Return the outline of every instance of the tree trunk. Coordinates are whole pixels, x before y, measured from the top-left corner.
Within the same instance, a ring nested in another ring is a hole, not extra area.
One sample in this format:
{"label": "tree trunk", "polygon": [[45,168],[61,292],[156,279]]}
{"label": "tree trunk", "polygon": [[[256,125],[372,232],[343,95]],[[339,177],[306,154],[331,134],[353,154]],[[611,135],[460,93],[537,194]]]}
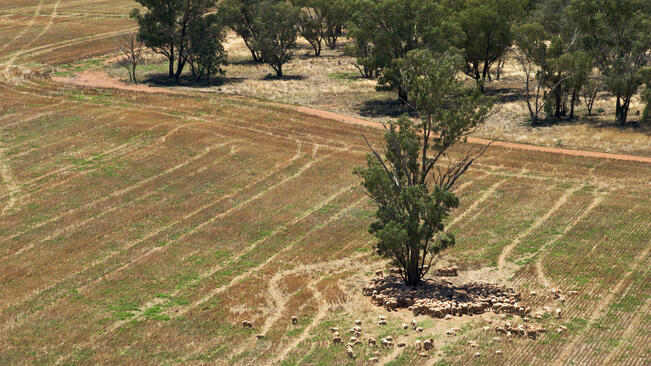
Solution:
{"label": "tree trunk", "polygon": [[569,119],[573,119],[574,117],[574,108],[576,100],[576,91],[573,91],[571,98],[570,105],[570,110]]}
{"label": "tree trunk", "polygon": [[496,80],[500,80],[501,75],[504,65],[505,61],[504,60],[500,58],[498,61],[498,63],[496,73]]}
{"label": "tree trunk", "polygon": [[402,88],[403,87],[398,87],[398,94],[399,102],[402,104],[406,104],[408,101],[408,95],[407,91]]}
{"label": "tree trunk", "polygon": [[487,77],[489,81],[491,81],[490,76],[489,62],[485,61],[482,73],[482,79],[487,79]]}
{"label": "tree trunk", "polygon": [[617,95],[616,100],[616,109],[615,114],[616,118],[619,118],[620,116],[620,111],[621,107],[620,100],[620,95]]}
{"label": "tree trunk", "polygon": [[[186,60],[184,58],[183,60],[179,59],[176,72],[174,76],[176,82],[180,81],[179,80],[185,65]],[[180,54],[179,57],[180,59]]]}
{"label": "tree trunk", "polygon": [[406,285],[410,286],[414,286],[420,283],[420,252],[416,249],[412,248],[411,254],[408,265],[406,276]]}
{"label": "tree trunk", "polygon": [[174,53],[172,50],[172,52],[168,58],[169,58],[168,73],[168,77],[170,78],[174,77],[174,64],[175,62],[174,57]]}
{"label": "tree trunk", "polygon": [[562,98],[561,94],[558,90],[554,93],[555,99],[555,112],[554,116],[557,118],[560,118],[561,116],[561,110]]}
{"label": "tree trunk", "polygon": [[246,38],[242,37],[246,46],[249,50],[251,54],[254,61],[255,62],[260,62],[260,60],[257,55],[255,51]]}
{"label": "tree trunk", "polygon": [[276,76],[280,78],[281,77],[283,76],[282,65],[283,64],[277,64],[277,66],[273,68],[276,72]]}
{"label": "tree trunk", "polygon": [[627,121],[627,117],[630,105],[631,96],[625,96],[623,102],[623,103],[619,108],[619,114],[618,119],[621,125],[623,126],[625,125]]}

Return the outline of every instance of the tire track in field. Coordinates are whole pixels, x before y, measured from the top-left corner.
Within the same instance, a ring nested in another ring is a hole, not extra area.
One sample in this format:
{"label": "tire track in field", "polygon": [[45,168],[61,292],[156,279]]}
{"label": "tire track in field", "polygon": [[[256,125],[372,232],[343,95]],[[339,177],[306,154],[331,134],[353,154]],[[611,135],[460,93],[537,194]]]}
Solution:
{"label": "tire track in field", "polygon": [[[314,286],[316,281],[312,281],[308,286],[314,294],[314,298],[317,303],[317,312],[310,322],[301,333],[298,337],[289,342],[276,356],[270,360],[265,362],[265,365],[273,365],[285,359],[289,353],[295,349],[299,344],[307,339],[311,331],[318,326],[322,319],[327,316],[329,307],[326,301],[322,298],[322,294]],[[315,264],[303,265],[291,270],[285,272],[284,276],[307,271],[313,271],[331,268],[336,268],[344,266],[354,266],[359,269],[359,260],[369,255],[366,253],[361,253],[356,255],[337,260]],[[361,271],[375,264],[369,264],[360,269]],[[282,293],[276,295],[282,297]]]}
{"label": "tire track in field", "polygon": [[[300,240],[297,240],[286,246],[281,250],[277,252],[262,263],[244,273],[240,274],[229,281],[229,283],[214,290],[205,296],[186,307],[178,310],[173,316],[175,317],[182,316],[190,310],[208,301],[215,296],[223,292],[238,282],[260,269],[269,264],[279,256],[293,247]],[[341,218],[345,214],[362,201],[364,199],[360,199],[355,202],[331,217],[319,226],[315,227],[306,233],[311,233]]]}
{"label": "tire track in field", "polygon": [[[4,309],[24,303],[31,300],[36,296],[44,293],[50,290],[73,277],[77,276],[86,270],[88,270],[94,266],[99,264],[99,262],[95,262],[87,267],[73,273],[49,286],[34,291],[13,304],[8,306]],[[14,318],[7,320],[4,327],[0,327],[0,331],[3,331],[11,327],[19,326],[18,322],[23,321],[28,317],[18,313]],[[157,193],[167,186],[164,186],[158,190],[151,191],[135,200],[132,202],[138,202],[146,199],[150,196]],[[207,166],[203,166],[186,175],[186,177],[191,177],[207,169]],[[29,316],[34,315],[45,309],[46,307],[29,314]],[[238,150],[234,147],[232,147],[230,153],[231,156]],[[164,198],[159,202],[165,202],[168,198]],[[128,203],[120,207],[128,206],[131,203]],[[213,164],[221,161],[222,159],[217,160]],[[56,301],[51,304],[52,306]]]}
{"label": "tire track in field", "polygon": [[17,58],[29,54],[34,56],[53,51],[57,49],[102,39],[109,38],[124,34],[131,33],[139,28],[135,27],[118,31],[114,31],[101,33],[90,36],[80,37],[69,40],[62,41],[27,49],[22,50],[13,55],[2,57],[0,57],[0,60],[16,59]]}
{"label": "tire track in field", "polygon": [[[97,204],[126,193],[162,176],[170,173],[190,163],[200,157],[196,156],[188,159],[188,161],[180,163],[180,164],[167,170],[174,169],[171,171],[166,171],[162,172],[126,187],[113,192],[106,196],[87,203],[82,206],[72,209],[33,226],[26,230],[15,234],[4,241],[15,239],[17,237],[55,221],[61,219],[62,217],[83,209],[89,208]],[[181,128],[186,128],[191,125],[182,125],[167,133],[160,139],[162,142],[172,134],[176,132]],[[222,143],[213,145],[207,148],[209,149],[218,148],[228,144],[240,141],[241,140],[234,140],[227,143]],[[69,178],[68,179],[47,188],[52,188],[66,182]],[[199,154],[203,157],[211,151],[205,151]],[[224,136],[214,133],[213,134],[220,137],[224,137]],[[29,197],[33,192],[29,192],[31,193],[25,197]]]}
{"label": "tire track in field", "polygon": [[[310,161],[303,166],[290,176],[286,177],[247,199],[225,211],[196,226],[191,230],[184,233],[171,242],[177,242],[182,239],[197,232],[206,226],[229,214],[262,197],[270,191],[300,176],[316,163],[324,160],[335,153],[331,153]],[[165,249],[168,245],[164,247],[157,247],[151,248],[115,270],[103,276],[79,289],[77,293],[82,293],[91,285],[104,280],[124,270],[133,264],[150,255]],[[108,327],[107,332],[96,336],[90,341],[77,346],[76,348],[83,348],[95,344],[99,338],[114,331],[130,321],[122,320],[114,323]],[[289,166],[294,161],[301,157],[301,144],[299,143],[299,147],[295,156],[284,165]],[[55,364],[60,364],[68,359],[75,352],[73,351],[64,355],[57,360]],[[275,174],[273,170],[262,178]],[[175,225],[173,223],[159,230],[159,232],[170,226]],[[193,215],[191,214],[176,222],[181,221]],[[203,208],[194,212],[197,213],[203,211]],[[247,187],[255,185],[255,183],[247,185]],[[139,240],[141,242],[148,238],[144,238]],[[154,236],[150,234],[148,237]]]}
{"label": "tire track in field", "polygon": [[[139,28],[129,28],[117,31],[107,32],[97,34],[90,36],[75,38],[69,40],[47,44],[47,45],[40,46],[25,50],[19,52],[13,56],[14,59],[28,54],[36,56],[63,48],[92,41],[96,41],[102,39],[114,37],[136,31]],[[7,59],[5,56],[4,58],[0,58],[0,60]]]}
{"label": "tire track in field", "polygon": [[[269,235],[253,243],[242,251],[233,259],[230,262],[239,260],[259,247],[262,243],[266,242],[284,232],[292,226],[295,225],[309,217],[323,208],[345,193],[351,191],[352,187],[345,187],[336,192],[320,202],[311,209],[296,217],[288,223],[279,227]],[[269,259],[262,264],[246,272],[235,277],[226,285],[220,287],[215,291],[211,291],[210,295],[204,297],[200,300],[193,303],[184,308],[178,309],[172,312],[168,311],[164,313],[172,318],[180,316],[184,314],[192,308],[200,305],[217,294],[224,291],[242,279],[250,275],[255,271],[271,261]],[[220,263],[205,271],[192,281],[180,288],[178,288],[168,296],[175,297],[182,291],[192,287],[226,267]],[[142,307],[142,310],[129,319],[128,322],[140,319],[146,312],[150,308],[160,305],[166,301],[166,299],[157,299],[149,302]],[[107,330],[112,333],[128,321],[122,321]],[[284,252],[300,240],[296,240],[271,257],[275,258],[280,252]],[[307,234],[320,229],[316,226],[314,229],[307,232]],[[329,219],[324,225],[334,221]],[[341,211],[346,213],[350,207]],[[190,254],[186,256],[191,256],[194,254]],[[338,215],[333,215],[338,218]]]}
{"label": "tire track in field", "polygon": [[[174,315],[179,316],[185,314],[191,309],[197,307],[213,298],[215,296],[225,291],[266,266],[274,260],[280,255],[286,253],[302,240],[299,238],[284,247],[262,263],[239,275],[233,278],[226,284],[215,289],[199,300],[194,302],[180,313]],[[280,307],[281,310],[276,309],[272,318],[266,318],[261,329],[261,334],[266,334],[275,321],[277,321],[282,316],[287,300],[283,300],[275,284],[283,277],[291,274],[307,266],[318,266],[324,263],[317,264],[303,265],[299,267],[277,273],[273,276],[267,289],[274,301],[275,305]],[[359,205],[365,198],[361,198],[342,209],[331,216],[320,225],[314,227],[305,233],[306,235],[320,230],[332,223],[340,219],[346,214]],[[229,358],[236,356],[249,346],[252,342],[247,342],[231,352]],[[360,257],[365,254],[359,254]],[[238,255],[238,259],[242,257]]]}
{"label": "tire track in field", "polygon": [[[114,192],[109,195],[96,200],[78,208],[72,209],[64,213],[43,222],[41,226],[61,219],[62,217],[86,208],[91,208],[112,198],[118,197],[142,186],[152,181],[167,175],[197,160],[202,158],[211,153],[214,149],[228,145],[238,141],[228,141],[223,143],[213,145],[208,147],[202,152],[160,173],[154,175],[126,188]],[[80,222],[73,223],[66,227],[57,229],[41,240],[38,244],[40,244],[59,236],[73,229],[77,228],[97,219],[117,208],[115,207],[98,215],[89,218]],[[22,253],[35,247],[37,243],[32,242],[12,254],[0,258],[0,264],[4,261],[20,255]]]}
{"label": "tire track in field", "polygon": [[44,1],[45,0],[40,0],[39,4],[38,4],[34,14],[31,18],[26,28],[25,28],[21,31],[15,36],[4,44],[0,50],[0,52],[5,50],[8,46],[16,41],[16,40],[20,38],[25,34],[32,28],[35,23],[37,17],[40,16],[40,12],[42,8]]}
{"label": "tire track in field", "polygon": [[[24,46],[21,50],[25,48],[29,47],[33,44],[45,34],[51,27],[57,14],[57,9],[62,0],[57,0],[52,11],[50,18],[47,24],[40,33]],[[15,53],[14,56],[6,62],[5,70],[7,71],[14,63],[17,57],[19,57]]]}
{"label": "tire track in field", "polygon": [[[1,125],[0,128],[2,131],[6,131],[8,128],[21,124],[29,122],[49,114],[50,114],[54,113],[52,111],[48,111],[46,112],[38,113],[38,114],[30,116],[27,118],[16,121],[9,124]],[[65,101],[62,101],[58,103],[51,106],[55,108],[55,109],[65,103]],[[10,116],[10,117],[15,115],[22,114],[23,113],[16,113]]]}
{"label": "tire track in field", "polygon": [[[605,298],[599,302],[588,320],[584,330],[586,332],[593,326],[595,321],[604,316],[607,311],[607,307],[611,304],[617,294],[621,289],[631,275],[648,256],[651,251],[651,245],[647,245],[645,249],[640,254],[634,258],[633,263],[630,269],[611,290]],[[558,366],[569,361],[568,358],[570,354],[574,349],[579,341],[583,339],[583,334],[577,334],[574,338],[557,352],[552,365]]]}
{"label": "tire track in field", "polygon": [[[102,152],[100,156],[98,157],[93,156],[84,160],[83,163],[94,162],[100,162],[108,158],[121,156],[139,147],[138,145],[131,142],[124,143]],[[64,183],[68,180],[82,175],[88,173],[88,170],[79,170],[66,179],[52,185],[48,186],[49,181],[32,189],[22,198],[25,199],[29,197],[33,194],[47,188],[53,188]],[[74,164],[70,164],[68,165],[34,178],[26,182],[22,183],[22,185],[30,185],[49,177],[69,170],[78,167]],[[153,126],[134,136],[129,140],[135,140],[142,137],[148,132],[162,126],[170,125],[172,123],[162,123]],[[47,220],[29,229],[30,230],[40,227],[47,223],[51,222],[51,220]],[[161,140],[165,138],[173,132],[177,131],[179,129],[175,129],[167,132],[158,140]],[[22,232],[13,235],[13,236],[2,241],[10,240],[20,235],[24,234],[26,232]],[[1,200],[7,196],[7,194],[0,197]],[[215,133],[215,135],[222,137],[224,136]]]}
{"label": "tire track in field", "polygon": [[5,161],[3,157],[4,149],[0,149],[0,177],[4,183],[8,191],[9,198],[6,205],[2,209],[0,212],[0,217],[4,216],[5,214],[15,206],[17,201],[16,194],[20,193],[20,189],[14,180],[11,174],[9,167]]}
{"label": "tire track in field", "polygon": [[[41,150],[45,150],[56,145],[60,145],[69,146],[71,142],[78,138],[96,130],[105,125],[100,124],[96,124],[89,129],[79,129],[76,133],[64,135],[65,137],[54,142],[44,145],[32,147],[18,153],[11,155],[11,159],[16,159]],[[30,140],[11,146],[14,150],[35,143],[31,140]],[[100,118],[106,118],[120,112],[111,111],[110,112],[102,113],[97,116],[93,116],[93,119]],[[115,121],[122,121],[125,119],[121,117],[114,120]],[[57,138],[60,136],[55,136],[53,137]],[[39,140],[38,136],[35,140]],[[65,133],[65,130],[61,131]],[[34,162],[31,159],[30,162]]]}
{"label": "tire track in field", "polygon": [[[115,156],[120,156],[120,154],[125,154],[137,147],[130,143],[125,143],[103,152],[101,158],[97,160],[94,156],[83,161],[85,162],[89,162],[93,161],[97,162],[109,157],[113,156],[113,154],[118,154]],[[30,185],[50,177],[67,171],[78,166],[70,163],[69,165],[62,167],[39,176],[20,184],[25,185]],[[47,186],[48,182],[36,187],[35,186],[35,190],[30,192],[27,196],[39,191]],[[82,170],[72,175],[80,175],[85,172]],[[11,192],[0,197],[0,199],[4,198],[11,194]]]}
{"label": "tire track in field", "polygon": [[[232,261],[238,261],[246,255],[258,248],[261,244],[270,240],[280,234],[284,232],[292,226],[299,223],[325,207],[343,194],[351,190],[353,187],[345,187],[326,198],[311,209],[296,217],[286,224],[282,225],[266,237],[255,242],[240,252]],[[218,264],[203,273],[196,279],[189,283],[186,287],[190,287],[211,276],[224,268],[225,264]],[[191,309],[200,305],[216,295],[210,294],[182,309],[177,309],[177,311],[168,315],[176,317],[183,315]],[[251,275],[253,271],[259,269],[260,265],[232,279],[227,285],[220,287],[223,291],[243,278]],[[280,253],[293,246],[298,241],[294,241],[273,256],[274,258]],[[145,309],[158,305],[160,303],[150,303]],[[177,290],[170,296],[175,297],[183,288]],[[318,229],[316,229],[306,232],[310,233]],[[263,265],[269,262],[266,260]]]}
{"label": "tire track in field", "polygon": [[563,194],[545,214],[537,219],[523,232],[517,235],[515,239],[507,246],[502,251],[498,259],[498,269],[503,269],[506,263],[506,259],[514,247],[518,245],[522,239],[526,237],[543,224],[557,211],[565,204],[570,196],[579,190],[582,186],[574,186],[571,188],[566,190]]}
{"label": "tire track in field", "polygon": [[484,201],[490,197],[501,185],[508,181],[512,177],[507,177],[507,178],[500,180],[492,185],[479,197],[467,208],[464,212],[457,216],[447,224],[448,229],[453,226],[459,222],[464,218],[471,212],[481,205]]}
{"label": "tire track in field", "polygon": [[542,264],[543,255],[546,249],[562,238],[599,205],[605,198],[606,194],[600,194],[595,196],[589,206],[585,208],[581,214],[572,220],[570,224],[566,226],[562,233],[553,239],[545,243],[539,250],[540,254],[537,258],[535,263],[536,271],[536,276],[545,288],[552,286],[552,282],[545,276]]}

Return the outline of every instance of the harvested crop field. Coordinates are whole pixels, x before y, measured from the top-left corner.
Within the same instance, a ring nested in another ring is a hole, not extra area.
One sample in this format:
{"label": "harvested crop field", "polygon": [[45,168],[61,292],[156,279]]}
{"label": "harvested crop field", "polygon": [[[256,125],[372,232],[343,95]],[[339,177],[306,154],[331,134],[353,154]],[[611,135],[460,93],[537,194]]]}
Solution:
{"label": "harvested crop field", "polygon": [[[565,325],[569,330],[560,336],[552,331],[535,341],[527,339],[494,340],[495,333],[481,331],[484,325],[501,321],[496,314],[441,320],[424,316],[416,317],[425,332],[412,335],[398,326],[413,317],[408,311],[388,312],[373,305],[360,291],[374,271],[386,265],[371,253],[371,237],[365,232],[373,210],[351,172],[367,152],[360,133],[379,143],[380,130],[311,117],[251,100],[222,98],[211,95],[157,95],[70,88],[43,82],[38,85],[2,88],[2,162],[0,274],[0,360],[6,364],[182,363],[291,364],[347,363],[345,351],[330,341],[329,328],[349,329],[357,318],[364,322],[364,336],[382,337],[392,333],[397,340],[435,337],[435,348],[426,362],[473,363],[477,349],[466,346],[467,340],[477,340],[482,354],[477,363],[544,364],[553,362],[644,364],[649,362],[649,270],[650,204],[646,184],[651,176],[650,164],[575,157],[494,147],[468,174],[458,192],[462,200],[451,225],[459,241],[442,262],[460,267],[461,278],[504,281],[522,293],[522,302],[535,308],[551,304],[564,310],[562,319],[544,318],[540,323],[549,327]],[[381,349],[383,360],[407,365],[421,357],[409,342],[405,348]],[[549,289],[578,290],[563,304],[554,304]],[[376,349],[361,345],[356,359],[362,364]],[[444,328],[461,325],[461,335],[445,336]],[[388,316],[388,326],[375,325],[380,314]],[[243,320],[252,321],[254,329],[240,327]]]}
{"label": "harvested crop field", "polygon": [[[290,63],[290,73],[321,68],[330,72],[286,80],[265,79],[268,67],[247,63],[241,42],[230,34],[228,48],[235,60],[228,68],[232,83],[208,88],[133,85],[120,91],[120,71],[107,62],[114,56],[116,35],[133,32],[132,1],[50,0],[0,1],[0,365],[338,365],[349,364],[430,365],[651,365],[651,224],[651,163],[567,155],[494,146],[465,174],[456,191],[461,202],[446,225],[456,237],[456,245],[444,253],[436,267],[458,267],[458,277],[437,277],[432,270],[430,280],[464,297],[469,282],[495,283],[516,290],[521,304],[532,309],[529,318],[491,311],[439,318],[400,309],[390,312],[362,292],[380,269],[385,277],[391,267],[375,254],[368,228],[375,210],[352,170],[364,164],[367,150],[362,134],[377,148],[383,143],[381,128],[325,118],[328,112],[311,113],[300,104],[359,116],[358,99],[388,98],[389,92],[375,92],[374,82],[357,79],[351,57],[344,60],[345,72],[337,73],[344,48],[325,52],[321,62],[303,54]],[[521,129],[500,135],[505,139],[544,145],[650,156],[647,128],[625,130],[587,124],[562,143],[551,141],[570,130],[565,125],[520,135]],[[113,85],[110,89],[53,82],[48,73],[83,81],[78,72],[100,72]],[[533,339],[499,333],[509,324],[509,330],[530,325],[547,330]],[[360,326],[354,360],[348,357],[345,344]],[[332,328],[339,328],[343,344],[334,343]],[[151,74],[159,72],[160,64],[151,63]],[[380,346],[390,336],[395,347]],[[517,115],[521,109],[506,109],[503,113]],[[431,350],[418,346],[430,339]],[[331,93],[322,97],[323,84]]]}

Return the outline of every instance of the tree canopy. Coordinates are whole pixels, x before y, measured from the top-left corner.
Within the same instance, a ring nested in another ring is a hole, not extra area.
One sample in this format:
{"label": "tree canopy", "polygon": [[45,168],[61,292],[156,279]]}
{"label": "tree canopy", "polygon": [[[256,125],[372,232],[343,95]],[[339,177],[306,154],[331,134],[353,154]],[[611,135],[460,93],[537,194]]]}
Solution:
{"label": "tree canopy", "polygon": [[[137,8],[132,11],[131,16],[135,18],[139,25],[138,39],[155,52],[163,55],[168,58],[168,76],[178,81],[187,62],[191,28],[205,16],[209,9],[213,8],[216,0],[135,0],[148,11],[143,15]],[[174,69],[176,61],[176,72]]]}
{"label": "tree canopy", "polygon": [[494,100],[478,92],[467,90],[457,76],[463,62],[460,56],[448,53],[435,58],[429,50],[410,51],[396,66],[400,69],[402,89],[406,91],[419,115],[419,121],[415,122],[405,116],[385,127],[384,144],[384,157],[367,141],[371,152],[367,157],[367,167],[355,169],[366,191],[377,206],[376,219],[370,226],[369,230],[377,239],[376,249],[378,254],[389,259],[400,269],[400,273],[407,285],[417,285],[425,275],[440,252],[454,244],[454,235],[445,231],[445,222],[450,210],[458,205],[458,198],[452,193],[460,178],[475,160],[483,154],[487,147],[466,145],[462,148],[456,145],[485,121],[491,112]]}

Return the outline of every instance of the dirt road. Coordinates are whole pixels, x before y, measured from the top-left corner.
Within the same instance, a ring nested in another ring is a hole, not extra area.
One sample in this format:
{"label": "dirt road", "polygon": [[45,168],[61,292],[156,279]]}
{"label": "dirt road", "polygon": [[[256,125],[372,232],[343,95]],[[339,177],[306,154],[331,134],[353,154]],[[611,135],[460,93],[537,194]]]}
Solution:
{"label": "dirt road", "polygon": [[[125,84],[116,78],[112,78],[103,71],[95,70],[87,70],[80,73],[76,74],[74,78],[68,77],[52,77],[52,81],[80,86],[98,88],[107,88],[138,92],[173,94],[188,94],[190,93],[179,90],[162,87],[151,86],[140,84]],[[473,143],[484,144],[493,143],[493,145],[512,149],[527,150],[574,156],[610,159],[647,163],[651,163],[651,157],[608,153],[547,147],[517,143],[499,141],[495,141],[479,138],[469,137],[468,141]],[[301,113],[313,116],[359,125],[374,127],[381,127],[380,123],[366,120],[338,113],[321,110],[309,107],[292,105],[277,103],[272,104],[294,110]]]}

